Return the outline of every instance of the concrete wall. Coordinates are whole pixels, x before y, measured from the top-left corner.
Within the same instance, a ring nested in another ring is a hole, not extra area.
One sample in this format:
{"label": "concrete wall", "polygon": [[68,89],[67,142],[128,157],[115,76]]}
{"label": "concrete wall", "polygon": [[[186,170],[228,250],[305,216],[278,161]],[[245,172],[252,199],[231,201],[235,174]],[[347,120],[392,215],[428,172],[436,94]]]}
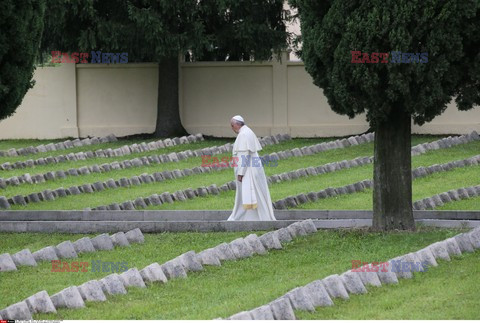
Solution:
{"label": "concrete wall", "polygon": [[[184,62],[180,64],[180,99],[182,124],[191,133],[200,132],[207,135],[229,137],[234,136],[229,124],[230,116],[241,114],[257,134],[261,136],[286,132],[295,137],[324,137],[349,135],[364,132],[369,128],[363,114],[352,119],[334,113],[330,108],[322,90],[313,85],[311,77],[305,70],[302,62],[288,60],[286,52],[280,62],[276,61],[259,63],[243,62]],[[476,130],[480,133],[480,111],[478,107],[467,112],[459,111],[453,101],[444,113],[429,123],[422,126],[413,126],[412,133],[429,134],[462,134]]]}
{"label": "concrete wall", "polygon": [[37,68],[34,75],[36,82],[35,86],[29,90],[22,103],[13,116],[0,122],[0,139],[32,138],[47,139],[70,137],[103,136],[112,133],[118,136],[122,136],[141,133],[152,133],[155,129],[157,101],[158,73],[158,64],[61,64],[60,66]]}
{"label": "concrete wall", "polygon": [[201,132],[207,135],[230,137],[235,136],[230,128],[229,120],[234,115],[241,114],[259,136],[288,132],[295,137],[309,137],[318,136],[322,137],[347,135],[366,131],[368,127],[363,115],[351,120],[346,117],[335,114],[329,107],[321,89],[313,85],[311,78],[305,71],[302,62],[289,62],[285,53],[281,61],[261,62],[185,62],[180,64],[180,93],[181,119],[186,130],[193,133]]}
{"label": "concrete wall", "polygon": [[[281,133],[288,133],[295,137],[324,137],[350,135],[366,131],[368,126],[363,115],[353,119],[335,114],[330,108],[321,90],[312,84],[311,78],[305,70],[302,62],[290,61],[285,52],[280,62],[180,62],[179,67],[179,90],[180,114],[183,125],[189,132],[215,136],[234,137],[229,124],[230,117],[240,113],[259,136]],[[64,64],[58,67],[37,68],[34,77],[37,83],[27,94],[17,112],[10,118],[0,121],[0,139],[21,138],[55,138],[114,134],[120,136],[142,133],[151,133],[155,130],[158,78],[158,66],[154,64]],[[480,108],[465,112],[458,112],[453,102],[442,116],[436,118],[433,122],[421,127],[413,126],[413,132],[439,134],[466,133],[475,130],[480,131]]]}
{"label": "concrete wall", "polygon": [[14,115],[0,122],[0,139],[28,138],[38,138],[42,139],[51,138],[74,137],[78,137],[76,101],[77,100],[76,91],[76,70],[74,64],[65,64],[55,68],[51,67],[37,68],[34,75],[36,82],[33,88],[28,91],[21,104],[17,109]]}
{"label": "concrete wall", "polygon": [[79,135],[83,137],[90,136],[103,136],[113,133],[117,136],[122,136],[141,133],[154,133],[157,113],[158,64],[77,64],[77,86],[78,120]]}

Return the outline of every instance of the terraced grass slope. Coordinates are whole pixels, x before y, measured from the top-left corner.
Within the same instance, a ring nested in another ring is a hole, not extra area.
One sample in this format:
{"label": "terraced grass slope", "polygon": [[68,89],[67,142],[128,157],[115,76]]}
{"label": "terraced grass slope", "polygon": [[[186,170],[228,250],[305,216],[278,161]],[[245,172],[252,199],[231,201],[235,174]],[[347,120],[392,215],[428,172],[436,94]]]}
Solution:
{"label": "terraced grass slope", "polygon": [[[360,231],[331,231],[322,230],[309,236],[299,237],[284,246],[283,250],[270,251],[267,255],[222,263],[221,267],[208,266],[203,272],[190,273],[186,279],[176,279],[163,284],[155,284],[145,289],[130,288],[128,294],[111,297],[105,302],[98,303],[88,302],[86,308],[72,310],[62,309],[56,314],[35,315],[34,319],[208,319],[224,317],[265,304],[293,288],[335,273],[340,273],[352,267],[352,260],[360,259],[369,262],[386,260],[396,256],[417,250],[434,242],[456,235],[458,230],[436,230],[421,228],[418,232],[385,234]],[[85,254],[74,260],[90,262],[96,260],[128,263],[129,268],[136,267],[140,269],[153,262],[161,263],[189,250],[201,251],[224,241],[228,242],[249,233],[183,233],[145,234],[145,245],[136,244],[131,247]],[[21,271],[0,273],[1,308],[16,302],[44,289],[51,295],[71,285],[78,285],[89,280],[102,278],[110,273],[99,272],[51,272],[51,264],[43,263],[33,268],[24,267]],[[25,248],[35,250],[49,244],[78,239],[82,235],[52,234],[0,234],[4,252],[13,253]],[[463,264],[478,265],[478,252],[470,256],[462,256],[451,264],[442,264],[438,269],[460,270]],[[438,281],[434,285],[422,285],[422,295],[441,289],[441,282],[446,278],[444,273],[432,270],[431,274]],[[457,307],[455,303],[446,303],[444,318],[462,317],[464,307]],[[477,297],[472,298],[468,288],[464,296],[467,306],[479,301]],[[423,316],[413,317],[427,319],[439,316],[426,310]],[[378,310],[376,318],[382,318],[383,310]],[[427,301],[425,307],[435,304]],[[373,290],[372,297],[377,294]]]}
{"label": "terraced grass slope", "polygon": [[[11,201],[16,196],[24,196],[26,200],[29,194],[79,186],[105,182],[109,180],[119,183],[120,179],[130,179],[136,176],[141,177],[176,170],[189,170],[189,174],[179,178],[164,179],[159,182],[144,183],[127,187],[107,188],[101,191],[67,196],[25,205],[12,205],[12,210],[78,210],[120,203],[167,192],[171,194],[190,188],[208,187],[213,184],[220,188],[233,180],[233,172],[231,168],[196,173],[194,168],[202,168],[202,156],[191,156],[181,160],[122,168],[96,172],[89,172],[84,175],[68,176],[35,183],[18,183],[18,185],[0,185],[0,196],[4,196]],[[0,178],[5,180],[28,173],[32,178],[37,174],[67,172],[71,169],[135,159],[150,158],[158,153],[165,155],[222,145],[234,140],[208,140],[162,148],[161,152],[142,152],[119,157],[97,158],[44,165],[36,165],[32,168],[0,170]],[[279,183],[271,183],[270,188],[273,201],[297,194],[337,187],[372,178],[372,163],[360,166]],[[277,175],[294,170],[324,165],[335,162],[373,155],[373,143],[365,143],[341,149],[327,150],[308,155],[290,157],[278,161],[277,167],[265,167],[267,176]],[[480,166],[473,165],[416,179],[413,183],[413,199],[417,200],[452,189],[480,184],[479,180]],[[423,154],[412,157],[412,167],[427,166],[445,163],[474,156],[480,152],[480,140],[427,152]],[[202,209],[229,209],[233,207],[234,190],[220,189],[219,194],[206,196],[184,201],[176,201],[159,205],[148,205],[148,209]],[[371,209],[371,190],[357,193],[332,197],[300,205],[299,208],[318,209]],[[320,139],[295,139],[265,146],[261,154],[279,153],[288,150],[332,141],[332,138]],[[480,209],[478,197],[448,204],[443,208],[471,210]],[[93,151],[100,149],[116,149],[125,145],[140,144],[140,141],[116,141],[118,142],[87,146]],[[412,136],[412,146],[440,139],[442,136]],[[45,154],[53,157],[79,151],[82,147],[58,151],[52,151]],[[26,156],[0,157],[0,163],[13,162]],[[216,155],[220,159],[230,153],[221,153]],[[15,147],[21,147],[21,142],[15,142]],[[32,142],[25,142],[26,147]]]}

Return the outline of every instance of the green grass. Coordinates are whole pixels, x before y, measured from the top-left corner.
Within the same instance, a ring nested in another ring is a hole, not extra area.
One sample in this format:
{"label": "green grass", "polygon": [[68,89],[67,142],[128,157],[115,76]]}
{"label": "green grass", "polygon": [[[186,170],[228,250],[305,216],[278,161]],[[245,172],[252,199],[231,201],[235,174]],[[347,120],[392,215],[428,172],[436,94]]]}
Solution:
{"label": "green grass", "polygon": [[[13,210],[28,209],[32,210],[51,209],[80,209],[115,203],[119,203],[139,197],[146,197],[155,193],[159,194],[167,191],[172,193],[180,189],[193,188],[214,184],[221,185],[233,179],[231,168],[220,171],[214,171],[210,173],[190,176],[178,179],[126,188],[121,188],[77,196],[70,196],[52,201],[30,204],[24,207],[20,206],[12,206]],[[330,187],[336,187],[371,178],[373,173],[373,166],[369,164],[364,166],[341,170],[336,172],[294,180],[271,185],[270,191],[273,201],[292,195],[317,191]],[[438,193],[463,186],[478,185],[478,172],[479,166],[472,166],[445,172],[438,173],[413,181],[414,200],[431,196]],[[279,162],[278,167],[266,167],[267,175],[277,174],[287,171],[304,167],[321,165],[329,162],[355,158],[357,156],[367,156],[373,144],[367,144],[345,149],[333,150],[309,156],[290,158]],[[470,157],[474,155],[480,147],[480,143],[475,142],[467,145],[458,146],[447,149],[432,151],[427,154],[413,157],[412,162],[415,167],[424,166]],[[37,192],[47,188],[55,189],[61,186],[67,188],[71,186],[111,178],[116,172],[101,174],[93,174],[85,176],[71,177],[61,181],[55,181],[32,185],[24,185],[16,187],[7,187],[3,193],[8,196],[13,196],[17,194],[27,195],[34,187]],[[232,207],[234,192],[227,192],[208,199],[200,198],[185,202],[158,206],[149,209],[228,209]],[[354,196],[349,195],[306,204],[301,208],[338,209],[371,209],[371,193]],[[140,171],[136,169],[130,169],[123,171],[139,175]],[[168,163],[169,166],[178,166],[177,163]],[[123,176],[113,177],[117,179]],[[90,181],[84,180],[90,177]]]}
{"label": "green grass", "polygon": [[[118,170],[104,173],[94,173],[82,176],[70,176],[64,179],[58,179],[36,184],[25,184],[17,186],[7,186],[2,192],[3,195],[10,197],[21,194],[26,195],[30,193],[34,190],[38,192],[48,189],[55,189],[59,187],[65,187],[76,186],[88,183],[93,183],[99,181],[105,181],[111,178],[118,180],[123,177],[129,178],[135,175],[137,176],[144,173],[150,174],[166,170],[192,168],[203,165],[200,156],[175,163],[170,163]],[[340,149],[328,151],[321,154],[299,157],[294,157],[280,161],[277,167],[265,167],[267,175],[275,174],[313,165],[318,166],[333,161],[340,161],[344,159],[352,159],[358,156],[368,156],[368,154],[373,148],[372,144],[368,144],[346,149]],[[213,183],[222,184],[231,180],[232,174],[232,169],[225,169],[221,171],[214,171],[208,174],[193,175],[185,179],[197,187],[203,185],[209,185]],[[284,145],[269,146],[268,154],[274,148],[278,151],[285,149]],[[155,185],[162,188],[165,185],[166,190],[170,189],[166,181]]]}
{"label": "green grass", "polygon": [[[116,161],[130,160],[134,158],[159,154],[167,154],[173,152],[178,152],[188,150],[192,150],[225,144],[225,143],[235,141],[232,139],[211,139],[191,144],[186,144],[168,147],[154,151],[138,153],[120,157],[104,158],[96,158],[80,161],[69,161],[62,163],[39,166],[35,166],[32,168],[7,170],[0,170],[0,177],[7,178],[13,176],[19,176],[25,173],[36,174],[59,170],[67,170],[71,168],[77,168]],[[304,138],[302,139],[296,139],[269,146],[264,147],[261,153],[266,154],[277,151],[296,148],[334,140],[337,138]],[[30,159],[37,159],[41,157],[64,155],[73,152],[91,150],[84,147],[79,147],[66,150],[33,155],[29,156],[9,157],[0,157],[0,164],[7,162],[24,161]],[[149,168],[156,169],[169,170],[195,167],[201,165],[201,158],[191,158],[175,163],[169,163],[157,165],[153,165],[145,168],[147,172]],[[117,148],[127,144],[137,143],[140,141],[128,140],[117,141],[119,142],[88,146],[96,148],[93,150],[109,148]],[[412,145],[435,140],[439,138],[435,136],[416,136],[412,138]],[[373,144],[360,145],[360,153],[364,152],[369,155],[373,154]],[[358,148],[352,147],[348,149],[338,149],[337,151],[345,151]],[[220,156],[231,156],[228,154],[221,154]]]}
{"label": "green grass", "polygon": [[385,285],[380,288],[370,287],[367,294],[350,296],[349,300],[334,299],[334,306],[326,308],[317,308],[315,313],[310,313],[303,311],[296,311],[297,319],[318,320],[423,320],[480,320],[480,300],[478,296],[478,277],[480,277],[480,262],[479,251],[453,258],[450,263],[442,261],[438,267],[430,267],[426,273],[414,273],[413,279],[402,280],[396,285]]}
{"label": "green grass", "polygon": [[[167,154],[173,152],[178,152],[188,150],[193,150],[225,144],[229,140],[213,140],[199,142],[192,144],[187,144],[170,147],[154,151],[138,153],[120,157],[110,158],[94,158],[81,161],[68,161],[64,163],[60,163],[40,166],[35,166],[31,168],[8,170],[0,170],[0,177],[6,178],[13,176],[19,176],[25,173],[36,174],[40,173],[42,174],[51,171],[62,170],[66,171],[71,168],[79,168],[84,166],[99,165],[116,161],[130,160],[139,157],[156,155],[161,154]],[[121,174],[122,176],[137,175],[146,172],[153,172],[161,170],[170,170],[196,167],[202,164],[202,157],[193,157],[177,162],[172,162],[122,170],[118,170],[114,172],[108,172],[103,176],[116,176],[115,173]],[[261,154],[266,154],[271,152],[294,148],[298,146],[310,145],[324,141],[328,139],[301,139],[293,141],[288,141],[277,144],[264,147]],[[222,154],[218,157],[227,156],[231,156],[231,154]],[[79,176],[79,181],[82,178],[88,178],[88,176]],[[93,177],[102,175],[93,173]]]}
{"label": "green grass", "polygon": [[[2,177],[18,176],[26,172],[35,173],[43,173],[48,171],[63,170],[71,168],[77,168],[97,164],[110,163],[114,161],[130,160],[136,158],[153,155],[166,154],[173,152],[178,152],[188,150],[193,150],[215,146],[222,145],[230,141],[225,139],[217,139],[215,140],[203,141],[190,144],[183,144],[159,149],[151,151],[140,152],[118,157],[91,158],[86,160],[70,161],[47,165],[37,165],[33,167],[23,169],[1,170],[0,173]],[[105,149],[109,148],[113,149],[139,142],[137,141],[125,140],[115,142],[81,147],[75,147],[70,149],[36,154],[34,155],[11,157],[0,157],[0,164],[7,162],[13,163],[17,161],[25,161],[29,159],[35,160],[42,157],[44,158],[50,156],[54,157],[60,155],[66,155],[70,153],[93,151],[100,149]]]}
{"label": "green grass", "polygon": [[28,146],[33,146],[35,147],[42,144],[45,145],[49,143],[54,143],[67,140],[68,139],[10,139],[6,140],[0,140],[0,150],[5,151],[6,151],[12,148],[17,148],[15,149],[30,147]]}
{"label": "green grass", "polygon": [[437,207],[436,210],[480,210],[480,196],[476,196],[478,197],[470,198],[465,200],[457,201],[451,203],[447,203],[443,206],[441,207]]}
{"label": "green grass", "polygon": [[[447,172],[435,173],[423,178],[419,178],[413,181],[412,191],[412,200],[414,201],[435,195],[449,190],[476,185],[480,183],[478,176],[480,172],[480,166],[474,166],[470,167],[460,168],[453,169]],[[372,190],[367,190],[359,193],[345,195],[319,200],[315,202],[303,204],[298,208],[305,209],[321,209],[325,210],[329,209],[346,210],[372,210]],[[443,207],[436,209],[465,210],[480,210],[480,199],[475,198],[467,200],[449,203]]]}
{"label": "green grass", "polygon": [[[164,285],[156,284],[144,289],[131,288],[127,295],[112,297],[101,303],[88,303],[86,308],[78,310],[60,309],[56,315],[35,315],[35,319],[210,319],[218,317],[227,317],[243,310],[248,310],[267,303],[296,287],[335,273],[339,274],[351,268],[351,261],[357,259],[364,261],[382,261],[410,252],[418,250],[434,242],[455,235],[460,231],[449,229],[432,230],[421,226],[418,232],[407,232],[383,234],[356,230],[322,230],[313,235],[298,238],[287,244],[283,250],[269,252],[267,256],[255,256],[248,259],[223,263],[222,267],[208,267],[202,272],[190,274],[186,280],[173,280]],[[145,234],[146,241],[144,245],[133,245],[128,248],[117,248],[112,251],[102,251],[83,255],[76,261],[90,261],[98,259],[105,261],[127,261],[129,267],[140,268],[154,262],[162,263],[188,250],[200,251],[248,233],[179,233]],[[80,284],[89,280],[101,278],[109,274],[91,272],[81,273],[52,273],[50,263],[43,263],[35,268],[21,268],[18,272],[0,272],[0,289],[2,293],[0,309],[44,289],[51,295],[68,286]],[[76,239],[83,235],[53,234],[0,234],[3,252],[15,252],[27,247],[34,251],[45,246]],[[433,315],[426,311],[422,318],[427,319]],[[450,267],[450,264],[440,262],[440,266]]]}

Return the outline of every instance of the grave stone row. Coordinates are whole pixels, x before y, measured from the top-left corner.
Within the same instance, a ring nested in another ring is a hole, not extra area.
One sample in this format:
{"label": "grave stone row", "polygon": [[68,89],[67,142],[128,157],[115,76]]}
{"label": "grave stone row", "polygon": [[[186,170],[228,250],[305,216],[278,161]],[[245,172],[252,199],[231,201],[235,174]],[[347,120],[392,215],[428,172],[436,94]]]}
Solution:
{"label": "grave stone row", "polygon": [[439,194],[419,200],[415,201],[413,204],[413,209],[418,210],[435,209],[435,208],[443,206],[444,204],[465,199],[473,198],[479,196],[480,196],[480,185],[479,185],[469,187],[449,190],[448,192],[443,192]]}
{"label": "grave stone row", "polygon": [[280,209],[294,208],[306,203],[310,202],[314,202],[319,199],[323,199],[339,195],[350,194],[364,191],[366,189],[373,187],[373,180],[364,180],[356,183],[334,188],[330,187],[320,191],[316,192],[310,192],[306,194],[302,193],[295,196],[289,196],[283,199],[273,202],[274,209]]}
{"label": "grave stone row", "polygon": [[[168,179],[178,178],[191,175],[197,173],[209,172],[212,168],[208,167],[198,167],[191,169],[164,171],[161,173],[147,174],[143,174],[139,177],[135,176],[130,179],[123,178],[118,181],[111,179],[104,182],[98,182],[91,184],[86,184],[76,187],[72,187],[66,190],[62,187],[54,191],[46,190],[39,193],[33,193],[26,197],[20,195],[16,196],[9,200],[0,196],[0,208],[7,209],[11,207],[11,204],[18,205],[26,205],[27,203],[53,200],[58,197],[63,197],[67,195],[77,195],[83,193],[92,193],[95,191],[102,191],[107,188],[112,189],[119,187],[128,187],[132,185],[148,184],[155,181],[158,182]],[[114,162],[110,164],[87,166],[82,167],[78,169],[70,169],[66,172],[60,170],[55,172],[49,172],[45,174],[39,174],[35,175],[30,183],[37,183],[58,178],[64,178],[67,176],[72,176],[85,175],[91,172],[105,172],[121,168],[127,168],[126,164],[130,162],[135,166],[139,167],[151,164],[147,158],[142,157],[142,159],[136,158],[131,161]],[[12,177],[5,182],[0,177],[0,188],[4,184],[4,188],[8,184],[26,182],[23,178],[32,178],[28,173],[18,177]],[[276,142],[290,139],[289,135],[278,135]],[[270,137],[276,138],[274,135]]]}
{"label": "grave stone row", "polygon": [[55,246],[49,246],[41,249],[35,252],[31,253],[29,249],[24,249],[12,255],[5,253],[0,256],[0,271],[11,271],[16,270],[20,266],[37,266],[37,262],[73,258],[77,258],[78,254],[100,250],[111,250],[117,246],[128,246],[132,243],[144,243],[144,237],[140,229],[136,228],[125,233],[121,232],[116,233],[110,236],[106,234],[99,235],[93,238],[83,237],[72,243],[71,241],[64,241]]}
{"label": "grave stone row", "polygon": [[[180,140],[174,140],[166,138],[168,139],[152,142],[148,144],[145,143],[129,145],[131,146],[126,145],[120,148],[114,149],[109,148],[104,150],[100,149],[93,152],[91,151],[72,153],[65,155],[61,155],[54,157],[50,156],[45,158],[41,158],[34,160],[21,161],[13,163],[7,162],[0,165],[0,169],[5,170],[32,167],[35,165],[46,165],[54,163],[60,163],[70,161],[84,160],[94,158],[106,158],[122,156],[142,152],[155,150],[175,145],[180,144]],[[182,140],[182,143],[191,143],[204,140],[202,134],[198,134],[196,135],[191,135]],[[114,141],[118,140],[113,136],[110,141],[100,141],[101,143]],[[68,148],[84,146],[83,144],[77,145],[66,147]],[[83,142],[77,139],[71,142],[74,143],[80,143]],[[45,149],[44,152],[50,151]]]}
{"label": "grave stone row", "polygon": [[432,142],[420,144],[413,147],[411,152],[412,156],[420,155],[430,150],[435,150],[452,147],[453,146],[470,142],[480,140],[480,137],[476,131],[473,131],[469,134],[458,136],[453,137],[451,136],[437,140]]}
{"label": "grave stone row", "polygon": [[[284,241],[291,241],[293,237],[288,233],[291,226],[296,227],[291,232],[297,232],[300,226],[303,230],[301,235],[317,232],[316,225],[310,219],[299,222],[293,223],[289,227],[266,233],[259,237],[253,233],[245,238],[239,238],[229,243],[223,243],[213,248],[207,249],[198,254],[193,251],[189,251],[161,265],[153,263],[140,270],[132,268],[120,274],[114,273],[99,280],[91,280],[79,286],[70,286],[55,294],[50,297],[46,291],[41,291],[21,302],[12,305],[0,311],[2,319],[32,319],[32,314],[39,313],[55,313],[58,308],[67,308],[72,309],[85,307],[85,301],[106,301],[107,295],[127,294],[127,288],[135,287],[144,288],[153,283],[164,283],[171,279],[186,278],[188,272],[194,272],[203,270],[205,265],[221,266],[221,261],[241,259],[253,256],[255,254],[264,255],[271,249],[283,249],[279,237]],[[143,242],[143,236],[138,229],[128,231],[125,235],[130,242]],[[268,317],[268,308],[258,309],[257,317]],[[280,313],[282,305],[280,303],[275,313]],[[289,235],[286,240],[285,235]]]}
{"label": "grave stone row", "polygon": [[96,137],[80,139],[76,139],[72,141],[68,140],[61,142],[44,144],[34,147],[33,146],[18,148],[19,149],[12,148],[6,151],[0,151],[0,157],[8,156],[11,157],[23,156],[40,153],[63,150],[68,149],[75,147],[94,145],[101,143],[115,142],[118,139],[112,134],[104,137]]}
{"label": "grave stone row", "polygon": [[334,274],[323,279],[314,281],[304,286],[295,288],[273,301],[267,304],[248,311],[243,311],[229,317],[230,320],[292,320],[296,319],[294,311],[298,310],[314,312],[316,307],[325,307],[334,305],[332,300],[336,298],[345,300],[349,300],[349,294],[366,294],[368,286],[380,287],[384,284],[398,284],[400,279],[411,279],[414,273],[426,271],[429,266],[438,266],[437,260],[450,261],[451,257],[460,255],[464,252],[472,252],[476,249],[480,249],[480,226],[468,232],[460,234],[454,237],[434,243],[418,251],[391,259],[382,264],[370,264],[365,268],[352,269],[340,275]]}
{"label": "grave stone row", "polygon": [[438,165],[438,164],[426,167],[419,167],[413,170],[412,171],[412,175],[413,179],[427,176],[431,174],[450,170],[456,168],[460,168],[470,166],[475,166],[480,164],[480,154],[472,157],[461,160],[458,160]]}
{"label": "grave stone row", "polygon": [[[159,205],[165,203],[172,203],[176,201],[183,201],[197,197],[205,197],[210,194],[217,195],[221,192],[236,189],[236,181],[230,181],[218,187],[214,184],[207,187],[200,187],[194,190],[191,188],[173,193],[165,192],[160,195],[154,194],[146,198],[141,197],[131,201],[126,201],[122,203],[115,203],[108,206],[100,206],[92,208],[92,210],[101,210],[105,209],[110,210],[122,210],[143,209],[151,205]],[[315,167],[304,168],[288,172],[267,177],[267,183],[278,183],[289,180],[297,179],[301,177],[313,176],[346,168],[361,166],[372,162],[374,158],[368,157],[359,157],[351,160],[331,163]],[[289,197],[280,202],[274,203],[274,207],[279,209],[287,207],[295,207],[296,205],[328,196],[320,197],[318,193],[310,192],[305,196],[302,194],[296,197],[300,202],[293,197]],[[358,192],[371,187],[371,183],[366,180],[361,182],[353,184],[344,189],[339,187],[340,192],[344,191],[349,193]],[[163,178],[170,177],[173,172],[166,171],[152,174],[154,181],[162,181]],[[191,170],[194,171],[198,168],[198,172],[208,172],[212,170],[220,170],[220,168],[204,167],[197,167]],[[130,186],[131,181],[125,178],[123,185]],[[185,175],[187,168],[182,171],[176,170]]]}

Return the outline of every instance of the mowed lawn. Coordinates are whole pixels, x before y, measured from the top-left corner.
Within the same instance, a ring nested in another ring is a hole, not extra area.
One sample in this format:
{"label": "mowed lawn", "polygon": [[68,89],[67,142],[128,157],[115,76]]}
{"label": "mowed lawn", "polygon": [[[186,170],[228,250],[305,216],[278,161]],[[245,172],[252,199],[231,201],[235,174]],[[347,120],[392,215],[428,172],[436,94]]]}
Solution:
{"label": "mowed lawn", "polygon": [[[153,194],[168,192],[173,193],[178,190],[192,189],[213,184],[219,186],[233,180],[233,169],[222,170],[175,179],[125,188],[109,189],[104,191],[65,197],[56,200],[30,204],[26,206],[12,206],[12,210],[78,210],[128,201],[141,197],[145,198]],[[99,181],[104,181],[110,178],[117,180],[123,177],[139,176],[144,173],[150,174],[161,171],[196,167],[201,165],[201,157],[187,159],[177,163],[170,163],[118,170],[104,173],[70,177],[38,184],[25,184],[17,186],[8,186],[0,192],[5,196],[12,197],[19,194],[24,195],[49,189],[53,190],[60,187],[66,188]],[[270,190],[273,201],[292,195],[317,191],[330,187],[342,186],[373,177],[373,164],[361,166],[334,172],[270,185]],[[471,166],[459,169],[454,169],[414,180],[413,185],[413,200],[431,196],[451,189],[480,184],[480,166]],[[373,155],[373,142],[343,149],[331,150],[308,156],[294,157],[279,161],[278,166],[264,168],[267,176],[302,168],[353,159],[357,157],[369,156]],[[412,167],[429,166],[472,157],[480,153],[480,142],[478,141],[443,149],[430,151],[422,155],[412,157]],[[207,209],[218,210],[227,210],[233,208],[233,199],[235,192],[229,191],[218,195],[147,208],[163,210],[174,209],[203,210]],[[319,200],[313,203],[309,203],[299,206],[306,209],[371,209],[372,201],[371,190],[362,193],[352,194]],[[296,139],[265,147],[263,154],[315,144],[333,139]],[[444,208],[455,208],[465,210],[479,210],[478,198],[444,205]],[[226,140],[212,140],[211,145],[208,140],[199,143],[169,147],[168,151],[182,151],[187,146],[192,149],[226,143]],[[442,138],[429,136],[412,136],[412,145]],[[78,167],[77,163],[65,163],[69,165],[57,164],[48,166],[53,170],[61,169],[66,170],[71,167]],[[2,171],[2,177],[11,176],[10,172]],[[40,170],[47,171],[47,166],[41,166]],[[95,161],[83,161],[79,164],[91,163]],[[28,170],[33,174],[38,168]]]}
{"label": "mowed lawn", "polygon": [[[210,319],[229,316],[244,310],[249,310],[273,300],[294,288],[335,273],[339,274],[351,268],[352,260],[372,261],[384,261],[399,255],[418,250],[432,243],[455,235],[461,231],[450,229],[435,229],[420,227],[417,232],[374,233],[362,230],[322,230],[309,236],[297,238],[284,246],[283,250],[271,251],[266,255],[235,261],[224,262],[221,267],[206,266],[204,272],[190,273],[186,279],[171,280],[166,284],[154,284],[145,289],[129,288],[128,294],[111,297],[105,302],[98,303],[88,302],[86,308],[74,310],[60,309],[57,314],[37,314],[34,319]],[[431,319],[435,318],[452,319],[458,318],[479,319],[478,277],[480,261],[478,252],[455,257],[451,263],[439,261],[439,268],[431,268],[425,273],[419,273],[410,281],[401,280],[398,286],[385,286],[381,288],[369,288],[368,295],[356,296],[349,301],[334,300],[335,306],[327,309],[319,308],[315,314],[296,312],[300,318],[395,319]],[[162,263],[189,250],[198,251],[251,234],[246,232],[229,233],[177,233],[145,234],[146,241],[143,245],[134,244],[129,247],[86,254],[74,260],[90,262],[96,260],[115,262],[127,262],[129,268],[136,267],[140,269],[154,262]],[[79,285],[91,279],[100,279],[110,273],[86,272],[51,272],[51,263],[43,263],[34,268],[22,267],[18,271],[0,273],[0,309],[21,300],[41,290],[45,290],[51,295],[71,285]],[[84,235],[54,234],[0,234],[3,252],[13,253],[27,247],[33,251],[66,240],[74,240]]]}
{"label": "mowed lawn", "polygon": [[[86,308],[75,310],[60,309],[57,314],[36,314],[35,319],[208,319],[228,316],[266,304],[294,288],[333,274],[340,274],[350,269],[353,260],[382,261],[420,249],[432,243],[458,234],[461,229],[434,229],[419,225],[417,232],[374,233],[367,230],[321,230],[315,234],[297,239],[284,245],[284,249],[242,260],[225,262],[219,267],[206,266],[203,272],[189,273],[187,279],[172,280],[165,284],[154,284],[145,289],[129,288],[128,294],[109,297],[106,302],[96,303],[88,302]],[[410,280],[401,280],[399,285],[370,288],[367,295],[352,296],[349,301],[334,300],[335,306],[328,308],[317,308],[316,313],[296,312],[297,318],[310,319],[480,319],[478,285],[480,255],[478,251],[453,258],[451,262],[439,261],[439,266],[417,274]],[[145,234],[145,244],[133,244],[129,247],[84,254],[71,261],[90,262],[97,260],[108,262],[126,262],[129,268],[142,268],[154,262],[161,264],[189,250],[200,251],[247,235],[252,232],[217,232],[213,233],[169,233]],[[81,209],[122,202],[140,197],[215,184],[219,186],[234,179],[232,168],[213,172],[127,188],[121,188],[57,199],[53,201],[30,204],[25,207],[13,206],[11,210],[56,210]],[[42,263],[37,267],[20,267],[18,271],[0,273],[0,309],[24,299],[43,289],[51,295],[69,286],[78,285],[90,280],[103,278],[110,273],[88,271],[84,272],[53,272],[51,263]],[[201,158],[190,158],[176,163],[167,163],[74,177],[37,184],[25,184],[0,190],[0,194],[9,197],[76,185],[162,171],[197,167],[201,165]],[[341,186],[373,177],[373,164],[270,185],[270,190],[273,201],[292,195]],[[419,199],[453,189],[480,184],[480,166],[467,166],[413,180],[413,200]],[[297,169],[373,155],[373,142],[343,149],[330,150],[309,156],[294,157],[279,161],[278,166],[265,168],[267,176]],[[232,139],[209,140],[116,158],[100,158],[0,172],[1,178],[74,168],[159,154],[209,147],[234,141]],[[0,253],[15,253],[27,247],[33,252],[47,246],[92,235],[76,234],[0,233]],[[473,142],[412,157],[412,167],[427,166],[468,158],[480,154],[480,142]],[[233,206],[235,191],[228,191],[218,195],[147,208],[163,210],[230,210]],[[301,205],[302,209],[372,209],[372,190],[334,197]],[[133,139],[118,142],[30,156],[0,158],[0,163],[31,159],[80,151],[113,148],[143,141]],[[336,138],[296,139],[264,147],[263,154],[330,141]],[[447,204],[440,209],[480,210],[480,197]],[[38,145],[38,141],[15,141],[10,147],[6,141],[0,143],[0,149]],[[441,136],[412,136],[412,145],[437,140]]]}

